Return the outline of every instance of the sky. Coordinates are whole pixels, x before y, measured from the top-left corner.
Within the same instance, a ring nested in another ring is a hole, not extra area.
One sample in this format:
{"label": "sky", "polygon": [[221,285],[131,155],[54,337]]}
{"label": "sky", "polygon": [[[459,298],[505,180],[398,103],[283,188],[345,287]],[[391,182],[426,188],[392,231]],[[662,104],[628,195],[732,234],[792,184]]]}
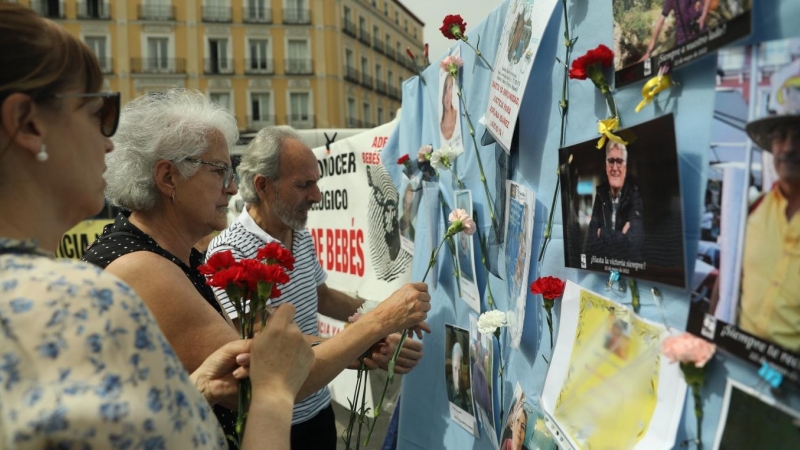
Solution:
{"label": "sky", "polygon": [[425,23],[423,41],[430,44],[429,49],[429,56],[432,61],[445,53],[453,42],[445,38],[439,30],[444,17],[449,14],[460,14],[467,23],[467,31],[484,20],[489,13],[501,4],[503,0],[399,0],[405,6]]}

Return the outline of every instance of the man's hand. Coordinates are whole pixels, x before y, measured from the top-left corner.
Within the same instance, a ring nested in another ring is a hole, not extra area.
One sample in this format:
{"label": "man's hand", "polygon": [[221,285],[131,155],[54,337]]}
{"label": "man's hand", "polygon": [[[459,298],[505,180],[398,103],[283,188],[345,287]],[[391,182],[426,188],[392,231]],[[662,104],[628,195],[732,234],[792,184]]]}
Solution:
{"label": "man's hand", "polygon": [[[422,357],[422,342],[411,339],[406,339],[396,361],[394,369],[394,373],[399,374],[407,374],[417,365]],[[379,343],[371,349],[371,362],[375,363],[381,369],[388,371],[388,364],[396,349],[401,337],[400,333],[394,333],[385,338]]]}
{"label": "man's hand", "polygon": [[630,228],[630,222],[626,222],[622,230],[622,233],[626,235]]}
{"label": "man's hand", "polygon": [[427,283],[409,283],[397,290],[388,298],[380,303],[373,311],[363,317],[365,318],[377,318],[388,333],[392,333],[417,326],[427,318],[427,313],[431,308]]}

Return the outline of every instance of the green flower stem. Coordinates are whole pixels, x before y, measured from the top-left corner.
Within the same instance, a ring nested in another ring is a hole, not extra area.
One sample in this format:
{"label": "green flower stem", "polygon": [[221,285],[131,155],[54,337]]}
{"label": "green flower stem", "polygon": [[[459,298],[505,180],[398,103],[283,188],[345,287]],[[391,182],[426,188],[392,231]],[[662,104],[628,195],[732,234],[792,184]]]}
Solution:
{"label": "green flower stem", "polygon": [[[561,116],[561,128],[560,133],[559,148],[563,147],[565,143],[566,133],[566,120],[568,108],[568,78],[570,59],[571,54],[575,40],[570,37],[570,32],[566,0],[562,0],[562,7],[565,27],[564,36],[564,43],[566,48],[564,66],[564,74],[562,84],[562,96],[559,104]],[[548,244],[551,237],[552,226],[556,199],[558,195],[560,184],[560,175],[557,182],[544,235],[541,249],[538,261],[542,261]]]}
{"label": "green flower stem", "polygon": [[[407,328],[402,333],[398,344],[388,364],[387,369],[388,375],[379,401],[375,406],[373,413],[373,420],[370,425],[368,434],[364,443],[365,447],[369,442],[375,425],[382,409],[382,405],[389,385],[394,380],[394,368],[397,358],[398,358],[408,334]],[[452,233],[449,228],[448,230],[436,249],[432,251],[428,267],[423,277],[422,282],[424,283],[431,269],[435,264],[440,250],[445,241],[452,237]]]}
{"label": "green flower stem", "polygon": [[549,332],[551,353],[551,355],[554,347],[553,334],[553,326],[552,309],[554,305],[554,300],[543,299],[543,307],[546,312],[546,318]]}
{"label": "green flower stem", "polygon": [[466,36],[462,36],[461,39],[464,43],[466,43],[469,47],[475,51],[477,55],[490,69],[493,73],[493,67],[486,59],[482,54],[482,53],[478,48],[474,47],[470,44],[466,38]]}
{"label": "green flower stem", "polygon": [[496,236],[499,236],[498,226],[497,225],[493,202],[489,191],[479,150],[474,129],[467,107],[466,102],[460,84],[456,83],[457,90],[457,94],[466,118],[470,134],[475,150],[480,173],[480,179],[484,188],[490,215],[491,222]]}
{"label": "green flower stem", "polygon": [[612,117],[619,118],[617,105],[612,93],[610,89],[607,89],[604,93],[604,97]]}
{"label": "green flower stem", "polygon": [[697,436],[696,440],[697,444],[697,449],[702,450],[703,446],[702,439],[702,424],[703,414],[701,392],[700,394],[701,385],[694,382],[691,386],[693,396],[695,413],[697,422]]}

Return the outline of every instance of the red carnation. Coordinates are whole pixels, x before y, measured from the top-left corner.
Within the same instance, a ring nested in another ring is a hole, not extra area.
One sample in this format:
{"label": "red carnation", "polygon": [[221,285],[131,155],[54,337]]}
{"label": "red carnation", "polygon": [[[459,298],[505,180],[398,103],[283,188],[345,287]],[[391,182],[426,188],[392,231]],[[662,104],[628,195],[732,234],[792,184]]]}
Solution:
{"label": "red carnation", "polygon": [[290,251],[277,242],[271,242],[260,248],[257,253],[256,259],[260,261],[266,261],[266,264],[279,264],[291,272],[294,268],[294,264],[295,260]]}
{"label": "red carnation", "polygon": [[219,252],[212,255],[205,264],[198,266],[198,271],[202,274],[207,275],[211,275],[218,271],[226,269],[236,264],[236,261],[229,249],[228,251]]}
{"label": "red carnation", "polygon": [[443,19],[443,24],[440,28],[440,30],[445,37],[452,40],[457,40],[462,38],[466,29],[467,24],[460,15],[448,15]]}
{"label": "red carnation", "polygon": [[248,287],[246,274],[242,267],[238,265],[236,265],[219,271],[208,277],[207,282],[208,286],[225,289],[230,285],[235,285],[240,288],[244,289]]}
{"label": "red carnation", "polygon": [[549,276],[545,277],[541,277],[532,283],[530,289],[533,294],[542,295],[543,299],[552,300],[557,299],[563,295],[565,287],[565,283],[561,280],[554,277]]}
{"label": "red carnation", "polygon": [[590,78],[597,87],[601,89],[604,93],[608,90],[608,84],[603,74],[603,68],[611,67],[613,63],[613,51],[606,46],[601,44],[597,48],[590,50],[584,55],[575,59],[569,71],[569,77],[572,79],[584,80]]}
{"label": "red carnation", "polygon": [[402,164],[404,165],[408,163],[410,158],[408,154],[402,156],[397,160],[397,164]]}

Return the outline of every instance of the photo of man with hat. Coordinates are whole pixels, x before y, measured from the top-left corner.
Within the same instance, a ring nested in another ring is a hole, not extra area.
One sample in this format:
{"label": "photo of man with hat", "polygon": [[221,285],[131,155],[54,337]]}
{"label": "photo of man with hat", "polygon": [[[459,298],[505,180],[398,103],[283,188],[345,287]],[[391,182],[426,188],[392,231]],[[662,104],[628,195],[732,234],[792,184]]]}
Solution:
{"label": "photo of man with hat", "polygon": [[750,137],[759,147],[772,154],[778,180],[750,209],[746,225],[742,269],[739,326],[744,331],[776,343],[795,352],[800,351],[800,60],[796,60],[771,76],[770,116],[747,123],[746,130]]}

